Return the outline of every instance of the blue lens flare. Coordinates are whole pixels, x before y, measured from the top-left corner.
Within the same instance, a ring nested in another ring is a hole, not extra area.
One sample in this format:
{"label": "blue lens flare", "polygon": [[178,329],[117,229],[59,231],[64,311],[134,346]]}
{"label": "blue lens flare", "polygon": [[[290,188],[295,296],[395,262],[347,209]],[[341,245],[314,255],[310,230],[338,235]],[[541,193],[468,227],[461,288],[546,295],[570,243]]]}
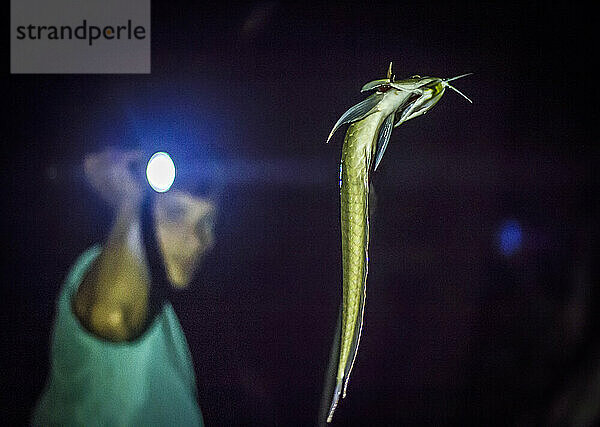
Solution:
{"label": "blue lens flare", "polygon": [[522,228],[519,222],[515,220],[507,220],[500,226],[498,242],[501,253],[506,256],[510,256],[519,251],[522,245],[523,235]]}
{"label": "blue lens flare", "polygon": [[165,152],[154,153],[148,162],[146,169],[146,176],[149,184],[155,191],[160,193],[168,191],[172,185],[175,179],[176,171],[174,163],[169,154]]}

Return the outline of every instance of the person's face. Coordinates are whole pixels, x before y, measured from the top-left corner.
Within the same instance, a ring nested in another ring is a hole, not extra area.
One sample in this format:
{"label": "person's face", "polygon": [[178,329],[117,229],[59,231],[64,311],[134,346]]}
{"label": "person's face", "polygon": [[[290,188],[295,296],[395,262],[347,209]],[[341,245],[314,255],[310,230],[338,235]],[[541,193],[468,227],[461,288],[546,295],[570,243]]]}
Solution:
{"label": "person's face", "polygon": [[172,190],[166,193],[158,195],[156,199],[155,216],[157,224],[158,241],[162,250],[168,277],[173,285],[179,289],[188,286],[195,270],[200,263],[204,254],[214,246],[214,219],[216,212],[216,207],[210,199],[196,197],[178,190]]}

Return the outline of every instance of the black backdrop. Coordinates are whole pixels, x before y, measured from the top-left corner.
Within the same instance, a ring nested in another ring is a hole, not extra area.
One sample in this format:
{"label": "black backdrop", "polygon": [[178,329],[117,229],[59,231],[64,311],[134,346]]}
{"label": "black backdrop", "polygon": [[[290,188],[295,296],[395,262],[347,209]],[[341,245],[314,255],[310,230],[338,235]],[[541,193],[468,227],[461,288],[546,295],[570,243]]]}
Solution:
{"label": "black backdrop", "polygon": [[[278,2],[246,3],[152,2],[152,75],[10,75],[6,65],[2,81],[4,111],[2,176],[4,195],[2,222],[4,240],[2,300],[2,418],[24,423],[45,381],[54,300],[71,262],[88,246],[103,239],[110,224],[110,212],[83,180],[81,164],[84,154],[109,145],[129,147],[159,143],[197,167],[217,162],[225,171],[216,244],[192,288],[172,301],[188,338],[197,374],[200,405],[208,425],[314,425],[341,291],[337,173],[342,136],[325,146],[326,136],[341,113],[362,98],[358,90],[366,81],[383,77],[391,59],[398,77],[420,74],[447,77],[468,72],[476,73],[455,84],[475,102],[472,106],[450,91],[430,113],[395,130],[374,182],[378,206],[372,223],[370,269],[363,339],[347,395],[335,415],[336,425],[382,425],[543,423],[560,415],[563,392],[595,346],[594,287],[597,283],[597,192],[595,133],[597,86],[592,71],[594,14],[584,6],[531,4],[384,4],[318,3],[293,6]],[[513,255],[503,255],[498,241],[504,222],[512,220],[520,227],[521,245]]]}

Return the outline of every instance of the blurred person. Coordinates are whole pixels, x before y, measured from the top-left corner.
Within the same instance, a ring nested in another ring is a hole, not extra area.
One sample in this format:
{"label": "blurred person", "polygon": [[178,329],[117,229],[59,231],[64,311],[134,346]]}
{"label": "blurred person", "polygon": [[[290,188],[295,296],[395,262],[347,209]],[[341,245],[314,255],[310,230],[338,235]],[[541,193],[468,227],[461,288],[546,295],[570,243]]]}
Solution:
{"label": "blurred person", "polygon": [[[197,401],[196,382],[190,352],[180,324],[171,304],[167,300],[169,290],[161,289],[153,274],[151,257],[160,261],[168,283],[165,287],[182,289],[188,286],[203,257],[214,244],[213,226],[216,207],[212,199],[196,197],[175,189],[148,197],[142,176],[133,172],[134,166],[143,160],[142,153],[135,151],[108,150],[85,157],[85,175],[99,195],[113,207],[115,219],[104,244],[91,247],[78,258],[67,277],[57,302],[57,311],[51,340],[50,371],[46,386],[34,410],[32,425],[204,425]],[[151,226],[144,230],[144,212],[152,212]],[[152,250],[144,234],[151,234],[159,250]]]}

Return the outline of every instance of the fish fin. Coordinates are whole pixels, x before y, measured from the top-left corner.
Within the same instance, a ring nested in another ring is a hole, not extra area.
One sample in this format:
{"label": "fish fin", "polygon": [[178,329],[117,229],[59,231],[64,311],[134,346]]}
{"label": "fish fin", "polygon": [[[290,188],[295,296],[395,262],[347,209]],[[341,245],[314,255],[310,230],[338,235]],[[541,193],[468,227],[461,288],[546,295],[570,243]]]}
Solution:
{"label": "fish fin", "polygon": [[393,127],[396,128],[398,127],[406,121],[404,120],[398,120],[394,125]]}
{"label": "fish fin", "polygon": [[[334,337],[330,352],[321,402],[319,412],[317,426],[324,427],[332,418],[338,402],[340,393],[334,393],[337,383],[342,384],[343,377],[338,378],[338,364],[341,347],[341,337],[343,308],[340,303],[335,329]],[[338,389],[341,390],[341,384]]]}
{"label": "fish fin", "polygon": [[375,160],[374,171],[376,171],[379,165],[387,147],[389,142],[392,131],[394,127],[395,114],[393,113],[386,118],[380,128],[377,142],[376,147],[376,156]]}
{"label": "fish fin", "polygon": [[379,103],[383,97],[383,93],[376,93],[347,110],[338,120],[328,137],[327,142],[328,142],[339,127],[345,124],[360,120],[367,116]]}
{"label": "fish fin", "polygon": [[327,418],[327,423],[330,423],[332,421],[334,412],[338,405],[342,389],[343,383],[342,381],[338,381],[335,388],[333,396],[332,401]]}
{"label": "fish fin", "polygon": [[[368,271],[368,255],[369,233],[369,184],[368,179],[364,182],[366,194],[365,201],[365,216],[366,226],[364,239],[365,239],[364,247],[365,249],[365,265],[361,298],[360,299],[359,310],[356,322],[353,342],[348,356],[348,360],[351,360],[351,363],[346,365],[346,369],[344,375],[344,385],[342,397],[345,398],[347,390],[349,378],[355,361],[360,341],[362,331],[363,323],[364,309],[366,297],[366,286]],[[367,162],[367,168],[370,163],[370,159]]]}
{"label": "fish fin", "polygon": [[377,89],[383,86],[390,86],[391,83],[394,83],[395,77],[392,71],[392,64],[394,63],[390,62],[387,72],[387,78],[375,80],[365,84],[361,89],[361,92],[366,92],[375,89]]}

